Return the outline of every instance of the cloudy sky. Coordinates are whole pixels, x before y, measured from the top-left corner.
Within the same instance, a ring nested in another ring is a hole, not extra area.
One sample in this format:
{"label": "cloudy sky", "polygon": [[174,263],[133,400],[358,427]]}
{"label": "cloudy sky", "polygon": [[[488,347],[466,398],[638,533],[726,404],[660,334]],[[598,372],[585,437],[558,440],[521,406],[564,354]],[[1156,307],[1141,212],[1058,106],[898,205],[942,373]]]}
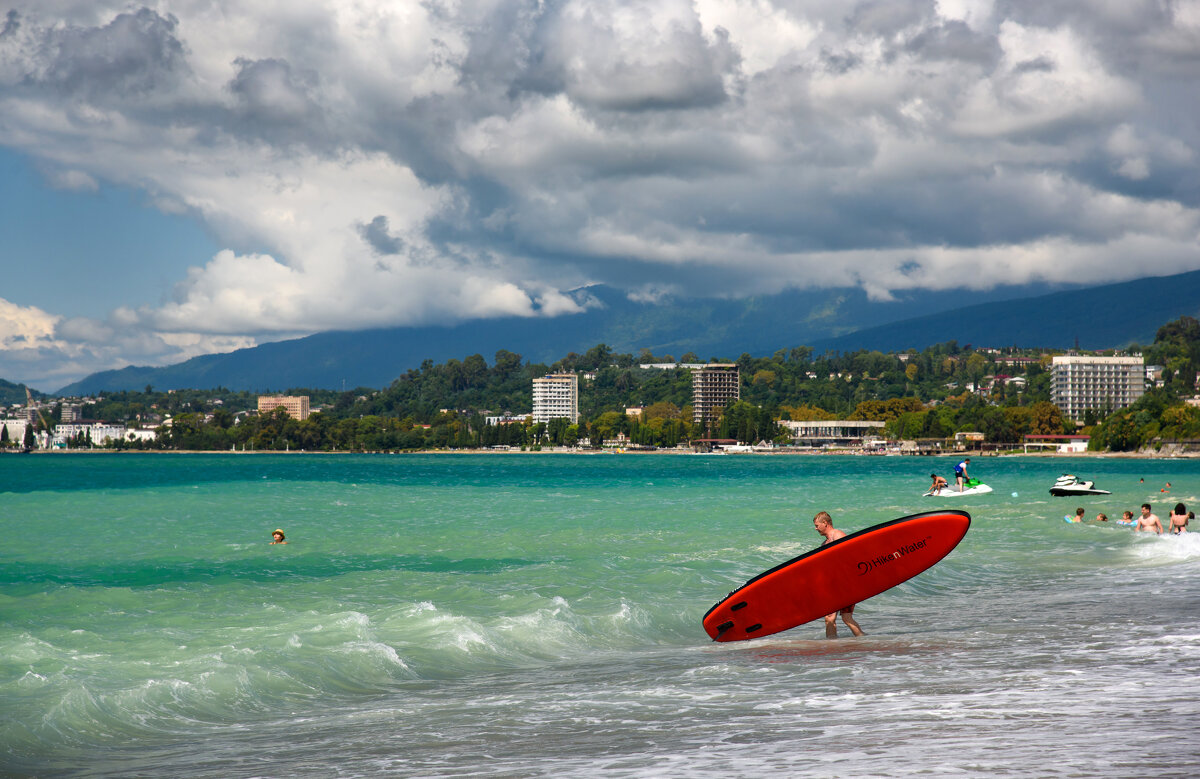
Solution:
{"label": "cloudy sky", "polygon": [[1114,281],[1200,269],[1200,0],[925,1],[705,0],[165,0],[140,4],[95,0],[0,0],[0,377],[49,391],[98,369],[154,364],[325,330],[430,323],[500,315],[563,316],[579,309],[563,292],[592,282],[613,285],[642,300],[668,295],[743,295],[794,287],[861,286],[878,299],[915,290],[1047,281]]}

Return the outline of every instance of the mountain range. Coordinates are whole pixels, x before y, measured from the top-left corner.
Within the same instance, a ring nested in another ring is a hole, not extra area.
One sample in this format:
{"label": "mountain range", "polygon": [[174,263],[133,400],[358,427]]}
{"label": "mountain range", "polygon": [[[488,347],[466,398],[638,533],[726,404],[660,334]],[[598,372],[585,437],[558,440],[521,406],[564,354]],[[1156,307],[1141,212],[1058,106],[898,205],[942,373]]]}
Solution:
{"label": "mountain range", "polygon": [[1106,285],[1010,286],[983,292],[959,290],[908,293],[886,301],[869,299],[860,288],[790,291],[736,300],[668,298],[650,302],[633,301],[613,287],[591,286],[572,292],[585,311],[563,316],[478,320],[451,326],[396,327],[361,331],[331,331],[222,354],[207,355],[164,367],[132,367],[95,373],[56,392],[63,396],[143,389],[223,388],[264,392],[301,388],[344,389],[388,386],[397,376],[429,359],[437,363],[478,353],[490,361],[497,350],[506,349],[532,362],[549,364],[603,342],[616,351],[637,354],[646,348],[659,357],[693,352],[701,359],[734,359],[744,353],[760,356],[796,346],[811,346],[816,352],[867,349],[886,351],[917,350],[948,340],[977,346],[1099,349],[1151,343],[1159,326],[1180,316],[1200,314],[1200,271]]}

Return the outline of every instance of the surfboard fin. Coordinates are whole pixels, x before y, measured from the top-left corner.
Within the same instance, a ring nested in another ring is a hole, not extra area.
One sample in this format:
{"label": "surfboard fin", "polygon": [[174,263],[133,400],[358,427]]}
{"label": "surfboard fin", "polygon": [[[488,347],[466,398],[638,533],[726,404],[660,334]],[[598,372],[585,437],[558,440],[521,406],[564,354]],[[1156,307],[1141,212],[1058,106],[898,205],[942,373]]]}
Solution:
{"label": "surfboard fin", "polygon": [[713,639],[715,640],[719,639],[723,634],[734,626],[733,621],[728,621],[721,624],[717,627],[717,636]]}

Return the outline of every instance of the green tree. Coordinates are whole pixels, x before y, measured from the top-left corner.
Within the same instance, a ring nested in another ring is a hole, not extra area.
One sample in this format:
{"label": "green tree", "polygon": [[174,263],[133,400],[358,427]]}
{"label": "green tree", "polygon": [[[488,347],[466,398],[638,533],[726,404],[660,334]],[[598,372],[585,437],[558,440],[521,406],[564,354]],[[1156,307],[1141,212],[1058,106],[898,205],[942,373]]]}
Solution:
{"label": "green tree", "polygon": [[1138,448],[1141,443],[1141,435],[1133,414],[1129,412],[1123,412],[1110,416],[1097,439],[1102,447],[1117,451],[1130,451]]}
{"label": "green tree", "polygon": [[1030,434],[1055,435],[1064,433],[1065,429],[1064,420],[1061,410],[1051,402],[1041,401],[1031,407]]}
{"label": "green tree", "polygon": [[918,437],[927,438],[946,438],[949,434],[949,429],[942,422],[941,415],[935,410],[926,414],[922,422],[922,428]]}

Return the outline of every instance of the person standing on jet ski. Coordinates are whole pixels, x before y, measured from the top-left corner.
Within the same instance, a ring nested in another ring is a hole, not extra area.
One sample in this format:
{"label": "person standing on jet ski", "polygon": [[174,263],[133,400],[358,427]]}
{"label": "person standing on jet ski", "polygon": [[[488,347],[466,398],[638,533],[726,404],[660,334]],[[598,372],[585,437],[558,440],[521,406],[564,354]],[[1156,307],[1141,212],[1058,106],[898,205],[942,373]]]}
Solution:
{"label": "person standing on jet ski", "polygon": [[963,492],[965,487],[965,483],[968,478],[967,467],[970,462],[970,458],[968,457],[954,467],[956,479],[956,484],[959,492]]}

